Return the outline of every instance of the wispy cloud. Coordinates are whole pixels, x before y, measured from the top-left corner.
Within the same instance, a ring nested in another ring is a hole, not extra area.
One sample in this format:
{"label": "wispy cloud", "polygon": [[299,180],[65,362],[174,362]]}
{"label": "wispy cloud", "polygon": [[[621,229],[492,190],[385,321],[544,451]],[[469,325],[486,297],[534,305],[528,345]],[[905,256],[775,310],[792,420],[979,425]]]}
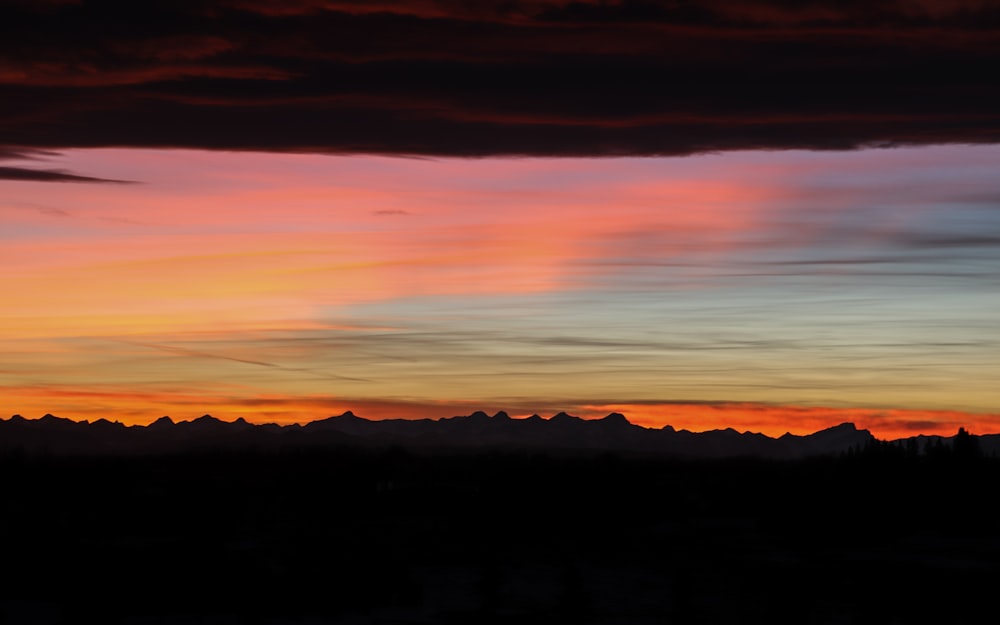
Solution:
{"label": "wispy cloud", "polygon": [[107,179],[81,175],[58,169],[33,169],[20,167],[0,166],[0,180],[35,182],[89,183],[124,184],[130,184],[130,181]]}
{"label": "wispy cloud", "polygon": [[[30,167],[2,165],[0,169],[0,180],[31,182],[82,183],[122,184],[132,184],[132,181],[118,180],[89,176],[78,174],[62,169],[41,169]],[[43,161],[58,157],[58,153],[46,150],[15,148],[5,148],[0,145],[0,161],[11,160]]]}
{"label": "wispy cloud", "polygon": [[306,373],[322,379],[333,380],[344,380],[354,382],[364,382],[369,381],[362,378],[341,375],[312,368],[288,366],[276,363],[237,357],[218,353],[213,353],[172,345],[137,342],[137,341],[122,341],[135,345],[183,356],[201,359],[215,359],[299,373]]}

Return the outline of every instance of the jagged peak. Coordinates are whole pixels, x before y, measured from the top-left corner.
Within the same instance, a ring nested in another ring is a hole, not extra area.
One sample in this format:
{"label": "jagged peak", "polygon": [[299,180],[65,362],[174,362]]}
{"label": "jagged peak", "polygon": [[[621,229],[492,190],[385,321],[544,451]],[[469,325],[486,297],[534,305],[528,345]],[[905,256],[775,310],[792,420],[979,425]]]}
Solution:
{"label": "jagged peak", "polygon": [[162,416],[151,423],[147,427],[163,427],[172,426],[176,423],[168,416]]}
{"label": "jagged peak", "polygon": [[714,435],[718,436],[721,435],[730,436],[735,435],[739,435],[739,432],[735,429],[731,427],[725,428],[719,428],[703,431],[699,434],[708,435]]}
{"label": "jagged peak", "polygon": [[561,410],[560,412],[551,417],[550,421],[557,421],[561,422],[566,421],[580,420],[580,418],[569,414]]}
{"label": "jagged peak", "polygon": [[858,429],[853,422],[845,422],[822,431],[831,431],[835,430],[844,431],[858,431]]}
{"label": "jagged peak", "polygon": [[632,425],[622,413],[614,412],[598,420],[599,422],[611,424],[628,425]]}
{"label": "jagged peak", "polygon": [[72,419],[58,417],[50,413],[47,413],[37,421],[39,423],[45,425],[51,424],[72,425],[85,425],[87,422],[79,422],[71,420]]}
{"label": "jagged peak", "polygon": [[807,436],[817,436],[833,434],[851,434],[855,433],[864,434],[870,434],[869,430],[858,429],[854,423],[850,422],[846,422],[818,431]]}
{"label": "jagged peak", "polygon": [[332,427],[336,428],[340,425],[368,422],[368,420],[354,414],[351,410],[347,410],[342,414],[308,422],[301,426],[309,430],[322,430]]}

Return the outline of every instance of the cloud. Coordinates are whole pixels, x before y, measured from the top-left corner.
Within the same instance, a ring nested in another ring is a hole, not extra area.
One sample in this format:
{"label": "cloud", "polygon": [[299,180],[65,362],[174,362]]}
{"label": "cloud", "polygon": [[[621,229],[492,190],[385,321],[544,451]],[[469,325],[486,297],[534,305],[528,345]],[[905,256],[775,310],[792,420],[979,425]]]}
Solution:
{"label": "cloud", "polygon": [[0,161],[7,160],[40,160],[58,155],[58,153],[51,151],[20,147],[0,145]]}
{"label": "cloud", "polygon": [[790,2],[778,0],[704,0],[682,3],[657,3],[629,0],[480,0],[474,3],[463,0],[288,0],[278,3],[261,0],[221,0],[220,4],[229,8],[272,16],[291,15],[314,15],[326,12],[340,12],[352,14],[394,14],[430,18],[458,18],[505,22],[528,21],[580,22],[607,21],[681,21],[687,23],[736,23],[790,24],[843,22],[862,23],[881,18],[916,21],[930,19],[969,19],[969,15],[987,12],[990,8],[986,0],[916,0],[905,2],[856,0],[832,4],[820,2]]}
{"label": "cloud", "polygon": [[342,380],[358,382],[364,382],[369,381],[362,378],[340,375],[307,367],[294,367],[272,362],[243,358],[164,344],[143,343],[132,341],[121,341],[139,346],[187,357],[222,360],[233,362],[294,372],[306,373],[321,379],[332,380]]}
{"label": "cloud", "polygon": [[918,249],[933,248],[979,248],[996,249],[1000,244],[1000,236],[985,234],[976,234],[966,232],[942,233],[937,234],[923,233],[906,233],[896,236],[896,242],[901,245]]}
{"label": "cloud", "polygon": [[[129,184],[131,181],[109,179],[80,175],[61,169],[39,169],[16,166],[0,166],[0,180],[24,181],[33,182],[74,182],[124,184]],[[28,148],[4,146],[0,146],[0,161],[21,160],[40,161],[59,156],[58,152]]]}
{"label": "cloud", "polygon": [[129,184],[129,181],[107,179],[80,175],[57,169],[47,169],[43,170],[8,166],[0,166],[0,180],[39,182],[59,182]]}
{"label": "cloud", "polygon": [[42,215],[50,217],[65,218],[72,217],[73,213],[64,209],[48,206],[29,203],[14,204],[13,205],[35,211]]}
{"label": "cloud", "polygon": [[669,155],[745,149],[845,149],[874,145],[1000,142],[1000,84],[990,78],[999,62],[1000,9],[977,2],[900,2],[791,3],[774,0],[703,0],[673,4],[552,0],[468,2],[440,0],[327,1],[198,0],[182,3],[108,3],[82,2],[14,5],[0,27],[6,51],[0,59],[0,134],[10,143],[41,148],[121,146],[468,156],[512,155],[565,156]]}

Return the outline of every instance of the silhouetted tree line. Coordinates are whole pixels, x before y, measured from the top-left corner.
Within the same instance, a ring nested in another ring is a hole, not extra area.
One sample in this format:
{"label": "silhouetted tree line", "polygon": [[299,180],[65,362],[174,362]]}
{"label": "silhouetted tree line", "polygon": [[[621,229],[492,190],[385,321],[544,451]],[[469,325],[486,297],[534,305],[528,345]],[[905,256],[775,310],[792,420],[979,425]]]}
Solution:
{"label": "silhouetted tree line", "polygon": [[991,455],[986,455],[982,450],[979,437],[968,432],[965,428],[961,426],[955,436],[949,440],[939,436],[927,436],[921,444],[917,437],[892,441],[888,441],[872,438],[865,446],[852,448],[842,456],[846,458],[863,458],[869,460],[891,461],[898,460],[919,460],[935,463],[975,463],[996,459]]}

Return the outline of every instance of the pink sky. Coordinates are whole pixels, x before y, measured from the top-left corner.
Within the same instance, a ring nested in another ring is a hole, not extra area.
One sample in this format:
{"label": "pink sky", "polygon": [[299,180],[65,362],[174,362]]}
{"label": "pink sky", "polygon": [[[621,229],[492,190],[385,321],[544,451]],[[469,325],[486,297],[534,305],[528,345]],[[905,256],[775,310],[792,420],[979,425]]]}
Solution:
{"label": "pink sky", "polygon": [[[737,153],[675,159],[417,159],[148,150],[77,150],[53,158],[52,165],[103,178],[137,181],[126,185],[0,181],[0,289],[11,295],[0,313],[0,383],[8,412],[90,418],[97,414],[143,423],[165,414],[180,418],[205,413],[297,422],[367,405],[381,418],[488,406],[515,411],[627,406],[633,422],[703,429],[728,426],[781,434],[857,419],[875,431],[901,431],[914,422],[940,423],[941,434],[956,429],[954,411],[971,413],[968,422],[989,430],[998,400],[996,252],[983,235],[997,232],[995,147],[952,147],[834,153]],[[699,411],[674,402],[707,402],[730,407],[727,414]]]}

